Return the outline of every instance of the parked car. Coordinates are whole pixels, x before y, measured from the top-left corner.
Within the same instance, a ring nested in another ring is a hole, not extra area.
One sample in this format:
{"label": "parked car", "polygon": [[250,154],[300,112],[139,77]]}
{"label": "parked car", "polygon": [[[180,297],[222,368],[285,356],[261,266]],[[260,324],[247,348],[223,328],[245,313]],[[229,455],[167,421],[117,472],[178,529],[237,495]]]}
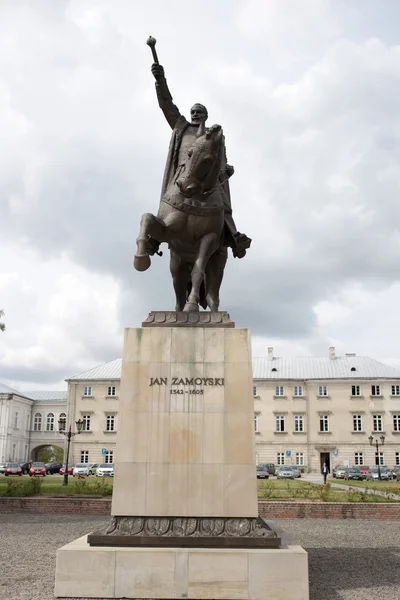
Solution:
{"label": "parked car", "polygon": [[362,465],[361,467],[360,465],[360,472],[363,476],[364,479],[366,479],[368,474],[370,470],[369,466]]}
{"label": "parked car", "polygon": [[263,464],[267,469],[269,475],[275,475],[276,469],[275,464],[273,463],[263,463]]}
{"label": "parked car", "polygon": [[96,475],[97,477],[108,476],[113,477],[114,475],[114,464],[100,464],[97,469],[96,471]]}
{"label": "parked car", "polygon": [[361,474],[360,469],[359,467],[352,467],[350,468],[349,468],[345,476],[346,481],[347,480],[363,480],[365,476]]}
{"label": "parked car", "polygon": [[0,473],[5,474],[6,469],[7,467],[6,463],[0,463]]}
{"label": "parked car", "polygon": [[17,463],[7,463],[5,472],[5,476],[15,475],[20,476],[22,476],[22,470],[19,464]]}
{"label": "parked car", "polygon": [[269,475],[267,467],[265,464],[258,464],[256,468],[256,474],[257,478],[264,479],[268,479],[269,477]]}
{"label": "parked car", "polygon": [[[69,463],[68,468],[68,475],[73,475],[73,470],[75,466],[74,464],[70,465]],[[66,464],[63,464],[59,471],[60,476],[65,474],[66,467]]]}
{"label": "parked car", "polygon": [[42,475],[44,478],[46,475],[46,470],[45,463],[43,462],[33,462],[30,468],[29,472],[29,476],[35,476]]}
{"label": "parked car", "polygon": [[396,477],[396,481],[400,481],[400,470],[398,471],[397,472]]}
{"label": "parked car", "polygon": [[92,474],[90,468],[92,466],[87,463],[80,463],[76,464],[73,470],[73,477],[78,476],[88,476]]}
{"label": "parked car", "polygon": [[290,468],[294,471],[296,479],[297,478],[301,478],[301,470],[299,466],[294,465],[289,467]]}
{"label": "parked car", "polygon": [[87,465],[89,466],[89,471],[91,475],[96,475],[97,468],[99,467],[99,464],[93,464],[95,463]]}
{"label": "parked car", "polygon": [[349,467],[341,466],[337,466],[333,474],[333,477],[337,479],[345,479],[348,471],[349,469]]}
{"label": "parked car", "polygon": [[[381,468],[380,466],[380,478],[381,480],[385,480],[387,481],[392,479],[393,477],[391,470],[387,467],[386,466],[382,466]],[[367,477],[368,480],[379,480],[379,470],[377,466],[371,469]]]}
{"label": "parked car", "polygon": [[48,475],[52,474],[59,473],[63,465],[61,463],[51,462],[53,463],[48,463],[44,466],[46,466],[46,472]]}
{"label": "parked car", "polygon": [[29,473],[30,463],[26,462],[22,463],[20,463],[19,466],[21,467],[22,471],[23,474],[27,474]]}
{"label": "parked car", "polygon": [[393,479],[396,479],[397,475],[400,471],[400,466],[396,466],[392,469],[392,473]]}
{"label": "parked car", "polygon": [[296,472],[289,466],[280,466],[277,471],[277,476],[278,480],[279,478],[294,479],[296,476]]}

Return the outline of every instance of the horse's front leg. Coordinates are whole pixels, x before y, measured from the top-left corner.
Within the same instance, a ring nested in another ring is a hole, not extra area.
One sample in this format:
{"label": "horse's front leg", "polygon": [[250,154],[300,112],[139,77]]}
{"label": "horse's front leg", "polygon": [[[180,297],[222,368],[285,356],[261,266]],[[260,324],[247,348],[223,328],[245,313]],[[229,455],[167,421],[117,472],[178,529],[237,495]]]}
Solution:
{"label": "horse's front leg", "polygon": [[201,239],[199,247],[199,252],[191,273],[191,278],[192,288],[184,308],[184,312],[199,311],[200,287],[204,279],[206,265],[209,259],[215,250],[218,244],[218,237],[216,233],[209,233]]}
{"label": "horse's front leg", "polygon": [[167,229],[163,221],[150,213],[145,213],[141,219],[139,235],[136,241],[137,243],[137,251],[134,258],[134,268],[139,271],[145,271],[150,267],[151,261],[147,246],[147,242],[150,235],[160,242],[166,240]]}

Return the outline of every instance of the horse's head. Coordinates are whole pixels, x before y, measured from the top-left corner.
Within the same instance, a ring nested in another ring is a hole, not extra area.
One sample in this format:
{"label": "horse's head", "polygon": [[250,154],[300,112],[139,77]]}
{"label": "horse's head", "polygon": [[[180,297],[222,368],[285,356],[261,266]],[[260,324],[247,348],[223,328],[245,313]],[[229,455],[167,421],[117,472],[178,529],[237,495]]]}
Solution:
{"label": "horse's head", "polygon": [[184,196],[191,197],[198,193],[203,194],[210,191],[215,187],[221,168],[224,144],[224,136],[220,125],[214,125],[210,128],[206,130],[204,121],[199,127],[196,139],[192,147],[189,149],[184,171],[176,182],[180,191]]}

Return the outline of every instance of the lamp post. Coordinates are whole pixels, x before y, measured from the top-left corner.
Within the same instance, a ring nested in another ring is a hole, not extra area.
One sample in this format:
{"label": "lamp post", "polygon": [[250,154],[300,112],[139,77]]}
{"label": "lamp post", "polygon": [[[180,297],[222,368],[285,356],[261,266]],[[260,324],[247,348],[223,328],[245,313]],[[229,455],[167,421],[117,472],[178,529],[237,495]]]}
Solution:
{"label": "lamp post", "polygon": [[384,445],[385,441],[385,436],[382,434],[380,437],[381,442],[379,443],[378,439],[374,439],[372,435],[369,436],[369,442],[371,446],[375,445],[378,467],[378,479],[381,480],[380,460],[379,453],[379,447]]}
{"label": "lamp post", "polygon": [[59,432],[60,433],[66,436],[67,440],[67,449],[65,470],[63,482],[63,486],[68,486],[68,465],[70,445],[71,440],[72,436],[77,435],[75,434],[80,434],[83,426],[83,421],[79,420],[75,422],[77,430],[76,432],[72,432],[71,426],[70,424],[68,430],[66,430],[66,418],[60,418],[58,422]]}

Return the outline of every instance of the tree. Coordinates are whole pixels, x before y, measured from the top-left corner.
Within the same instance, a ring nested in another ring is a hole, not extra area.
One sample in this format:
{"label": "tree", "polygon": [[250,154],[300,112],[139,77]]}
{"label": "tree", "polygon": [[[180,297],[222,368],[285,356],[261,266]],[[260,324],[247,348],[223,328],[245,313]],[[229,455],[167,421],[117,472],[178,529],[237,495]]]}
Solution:
{"label": "tree", "polygon": [[47,446],[40,449],[38,453],[38,460],[45,463],[52,462],[62,462],[64,453],[63,449],[57,446]]}
{"label": "tree", "polygon": [[[0,323],[0,331],[4,331],[5,329],[5,323],[1,322]],[[0,318],[5,315],[4,311],[5,310],[0,309]]]}

